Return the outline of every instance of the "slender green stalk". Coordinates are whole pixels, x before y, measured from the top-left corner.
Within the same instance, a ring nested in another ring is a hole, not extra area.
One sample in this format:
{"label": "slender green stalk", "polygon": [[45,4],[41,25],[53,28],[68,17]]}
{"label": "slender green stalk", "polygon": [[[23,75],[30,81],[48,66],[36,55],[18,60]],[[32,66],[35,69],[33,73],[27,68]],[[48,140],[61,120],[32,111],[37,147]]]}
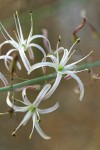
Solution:
{"label": "slender green stalk", "polygon": [[[40,83],[41,82],[50,80],[55,78],[56,77],[56,73],[52,73],[54,74],[51,74],[44,76],[33,79],[28,80],[17,84],[11,85],[13,86],[8,86],[0,88],[0,92],[4,92],[13,90],[24,87],[29,85],[36,84]],[[78,66],[78,70],[82,70],[87,68],[88,69],[92,68],[93,67],[100,66],[100,61],[95,61],[97,62],[83,64],[83,65]]]}
{"label": "slender green stalk", "polygon": [[94,61],[96,62],[88,63],[78,66],[78,68],[76,69],[80,70],[87,69],[85,68],[89,69],[97,66],[100,66],[100,61]]}
{"label": "slender green stalk", "polygon": [[29,85],[36,84],[41,83],[39,82],[46,81],[52,79],[56,77],[56,74],[54,73],[52,74],[51,74],[44,76],[33,79],[28,80],[20,83],[9,86],[4,87],[0,88],[0,92],[4,92],[13,90],[24,87]]}

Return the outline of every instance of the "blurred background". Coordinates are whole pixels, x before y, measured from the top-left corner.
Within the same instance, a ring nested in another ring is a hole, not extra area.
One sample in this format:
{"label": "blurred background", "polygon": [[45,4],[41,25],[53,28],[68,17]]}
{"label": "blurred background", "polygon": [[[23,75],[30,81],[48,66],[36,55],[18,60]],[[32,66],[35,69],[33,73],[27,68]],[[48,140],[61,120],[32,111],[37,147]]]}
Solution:
{"label": "blurred background", "polygon": [[[31,131],[32,124],[31,120],[25,127],[21,127],[18,131],[16,137],[11,136],[11,134],[18,125],[22,119],[24,115],[19,113],[15,115],[11,118],[6,115],[0,117],[0,150],[38,150],[88,150],[100,150],[100,81],[98,80],[94,82],[91,79],[91,73],[85,72],[79,74],[79,76],[83,82],[85,87],[85,94],[82,102],[79,101],[79,96],[77,87],[77,83],[75,80],[71,79],[67,81],[63,80],[60,85],[56,91],[49,100],[45,102],[41,107],[46,108],[52,106],[58,100],[60,104],[60,108],[56,111],[50,114],[45,115],[41,116],[41,126],[44,131],[47,135],[51,136],[51,140],[45,140],[41,138],[35,130],[31,140],[27,139]],[[19,16],[25,37],[29,34],[30,26],[30,17],[29,12],[32,11],[33,13],[34,27],[34,34],[42,34],[41,30],[45,27],[48,31],[48,37],[51,43],[53,49],[55,49],[58,40],[58,36],[61,35],[61,41],[60,46],[63,46],[69,49],[71,47],[72,43],[71,37],[74,30],[82,21],[80,14],[83,9],[87,10],[87,15],[88,19],[97,30],[100,34],[100,0],[0,0],[0,20],[12,36],[14,35],[13,30],[15,30],[15,26],[13,16],[16,10],[19,12]],[[89,59],[88,59],[83,63],[99,60],[100,58],[100,39],[94,39],[91,34],[91,30],[87,25],[79,32],[78,36],[81,38],[80,47],[75,55],[72,58],[72,62],[80,58],[81,58],[87,54],[92,50],[94,50],[94,52]],[[0,112],[4,112],[8,109],[5,103],[7,93],[0,93]],[[24,69],[22,70],[24,71],[18,72],[19,77],[25,78],[32,78],[40,76],[42,71],[38,70],[33,74],[28,77]],[[9,79],[9,75],[6,70],[3,62],[1,62],[0,68],[1,72],[8,75],[8,81]],[[29,92],[28,96],[30,100],[34,101],[34,97],[39,93],[32,94]],[[94,67],[96,68],[92,68],[92,73],[100,73],[99,67]],[[5,46],[3,49],[2,54],[4,54],[9,50],[10,46]],[[40,60],[41,56],[36,50],[36,60]],[[4,37],[0,33],[0,41],[3,42],[4,41]],[[36,41],[42,45],[43,44],[42,40]],[[17,94],[20,99],[22,94]],[[17,81],[20,82],[20,80]]]}

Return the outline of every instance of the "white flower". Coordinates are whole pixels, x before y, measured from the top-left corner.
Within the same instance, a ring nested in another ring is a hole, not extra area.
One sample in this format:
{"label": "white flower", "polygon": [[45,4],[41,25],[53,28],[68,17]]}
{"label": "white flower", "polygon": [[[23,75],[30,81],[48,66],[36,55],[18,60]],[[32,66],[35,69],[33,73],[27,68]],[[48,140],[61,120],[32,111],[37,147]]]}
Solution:
{"label": "white flower", "polygon": [[18,15],[17,11],[16,14],[14,16],[16,28],[17,33],[15,33],[17,40],[16,42],[9,34],[1,23],[0,22],[1,28],[4,30],[2,31],[1,31],[6,40],[7,41],[5,41],[2,43],[1,43],[0,47],[4,46],[2,45],[9,44],[13,46],[13,48],[12,49],[8,51],[7,55],[10,55],[12,52],[17,51],[18,51],[24,65],[27,71],[31,70],[30,69],[30,63],[26,55],[26,51],[30,52],[29,53],[30,58],[33,59],[34,59],[34,55],[33,52],[32,47],[34,47],[38,49],[43,53],[43,54],[45,58],[46,54],[43,48],[37,44],[31,42],[35,39],[40,38],[45,38],[43,39],[47,40],[49,46],[50,48],[50,44],[48,40],[45,36],[41,35],[34,35],[33,37],[32,33],[33,35],[33,26],[32,13],[31,16],[31,27],[29,35],[27,39],[24,39],[23,33],[22,30],[18,16]]}
{"label": "white flower", "polygon": [[39,125],[40,117],[39,113],[40,114],[44,114],[52,112],[58,108],[59,106],[59,104],[57,103],[53,106],[47,109],[39,109],[38,107],[40,103],[44,98],[51,86],[52,85],[48,84],[44,86],[42,90],[41,90],[39,94],[33,103],[30,102],[26,96],[26,88],[23,90],[22,95],[23,101],[17,100],[18,101],[25,105],[26,106],[20,107],[22,106],[17,106],[12,103],[9,98],[10,94],[10,92],[8,92],[7,101],[8,106],[12,108],[13,108],[14,112],[27,112],[26,114],[19,125],[18,126],[14,131],[12,134],[15,135],[16,131],[18,130],[20,126],[25,125],[26,125],[26,124],[31,117],[32,117],[33,126],[32,129],[31,133],[29,137],[30,138],[31,138],[34,128],[35,127],[37,131],[40,135],[42,137],[45,139],[50,139],[50,137],[46,135],[45,134],[42,130]]}
{"label": "white flower", "polygon": [[[49,55],[45,57],[49,57],[52,61],[53,62],[44,62],[38,63],[32,66],[29,72],[29,73],[38,68],[47,66],[50,67],[54,68],[57,74],[56,80],[55,81],[52,87],[49,91],[44,98],[45,99],[49,97],[54,92],[58,86],[63,76],[66,78],[72,77],[73,78],[78,82],[80,89],[80,100],[82,100],[84,93],[84,88],[82,83],[78,76],[75,74],[82,71],[84,71],[84,70],[78,71],[77,68],[76,64],[77,64],[86,58],[91,54],[89,53],[88,55],[81,59],[77,61],[70,64],[68,64],[68,62],[70,58],[73,54],[76,51],[74,51],[71,53],[73,46],[80,40],[78,39],[72,46],[68,52],[68,50],[63,48],[63,47],[58,48],[58,50],[56,50],[55,55]],[[63,56],[62,57],[60,61],[59,55],[62,51],[63,52]],[[88,69],[84,69],[86,70]],[[44,59],[45,61],[45,58]]]}

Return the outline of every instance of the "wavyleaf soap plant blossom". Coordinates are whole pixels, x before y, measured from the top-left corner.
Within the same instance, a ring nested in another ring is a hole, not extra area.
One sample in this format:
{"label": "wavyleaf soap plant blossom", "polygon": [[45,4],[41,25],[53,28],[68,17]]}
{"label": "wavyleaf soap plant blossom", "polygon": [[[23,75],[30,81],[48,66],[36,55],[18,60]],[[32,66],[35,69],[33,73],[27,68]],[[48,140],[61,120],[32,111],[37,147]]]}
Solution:
{"label": "wavyleaf soap plant blossom", "polygon": [[[32,13],[30,13],[31,17],[31,27],[30,32],[27,39],[24,38],[21,26],[18,15],[17,11],[15,15],[14,16],[14,17],[16,28],[16,30],[15,35],[17,40],[13,40],[15,39],[11,37],[5,28],[2,24],[3,23],[0,23],[1,29],[1,31],[3,35],[6,40],[2,43],[0,44],[0,48],[2,48],[2,46],[6,44],[10,44],[13,48],[9,50],[7,54],[6,55],[8,56],[13,52],[17,51],[19,54],[26,69],[28,71],[30,70],[30,66],[31,66],[26,54],[27,50],[31,59],[34,59],[34,54],[32,48],[33,47],[34,47],[41,51],[42,52],[44,57],[46,56],[46,54],[43,48],[39,45],[35,43],[33,43],[33,39],[34,40],[38,38],[42,38],[46,40],[50,49],[51,49],[50,44],[48,40],[45,36],[41,35],[33,35],[33,26]],[[7,59],[4,60],[7,61]]]}
{"label": "wavyleaf soap plant blossom", "polygon": [[[79,60],[70,64],[68,62],[73,54],[76,50],[74,51],[72,51],[73,48],[77,42],[79,42],[80,39],[77,39],[77,40],[72,46],[70,49],[71,50],[66,49],[62,47],[58,48],[59,49],[55,51],[54,55],[50,54],[52,55],[49,55],[45,56],[50,58],[52,62],[41,62],[33,65],[30,69],[29,74],[34,70],[41,67],[45,67],[47,66],[55,69],[55,71],[57,75],[55,81],[53,85],[49,91],[45,96],[44,99],[46,99],[52,95],[54,91],[55,91],[59,84],[63,76],[64,76],[65,80],[66,79],[70,77],[74,78],[78,83],[80,90],[80,101],[82,100],[84,93],[84,87],[80,79],[76,74],[83,71],[88,70],[86,69],[78,71],[77,68],[77,64],[87,58],[91,53],[91,52],[86,56]],[[63,53],[63,55],[61,59],[60,60],[60,56],[59,56],[62,51]],[[45,57],[44,60],[46,60]]]}
{"label": "wavyleaf soap plant blossom", "polygon": [[[22,95],[23,101],[22,101],[15,99],[15,101],[17,101],[25,105],[26,106],[17,106],[11,102],[10,97],[10,92],[8,92],[7,99],[6,101],[9,107],[13,109],[14,112],[23,112],[21,113],[27,112],[26,114],[19,125],[18,126],[14,131],[12,134],[13,135],[15,135],[17,130],[23,125],[27,125],[25,124],[30,120],[28,119],[32,118],[33,126],[32,125],[32,130],[30,134],[29,139],[30,139],[33,133],[34,128],[35,128],[41,137],[45,139],[50,139],[50,137],[45,134],[42,130],[39,125],[40,119],[40,114],[46,114],[54,111],[59,107],[59,103],[58,102],[53,106],[49,108],[45,109],[42,109],[38,108],[40,103],[41,103],[44,98],[51,87],[51,85],[50,84],[46,84],[40,92],[39,94],[33,103],[31,103],[28,99],[26,95],[26,89],[28,88],[24,88],[22,92]],[[3,114],[8,114],[9,113],[5,113]],[[2,114],[4,113],[0,113]]]}

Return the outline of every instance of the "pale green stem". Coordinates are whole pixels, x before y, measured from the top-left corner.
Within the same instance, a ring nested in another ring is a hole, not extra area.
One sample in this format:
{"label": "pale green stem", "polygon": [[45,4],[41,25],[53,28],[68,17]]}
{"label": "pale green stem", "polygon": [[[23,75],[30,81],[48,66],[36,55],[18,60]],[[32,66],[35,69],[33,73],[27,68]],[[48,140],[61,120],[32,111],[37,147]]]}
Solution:
{"label": "pale green stem", "polygon": [[[4,92],[13,90],[24,87],[30,85],[32,85],[33,83],[33,85],[41,82],[50,80],[55,78],[56,77],[56,73],[52,73],[54,74],[51,74],[44,76],[33,79],[28,80],[20,83],[9,86],[4,87],[0,88],[0,92]],[[76,69],[80,70],[87,69],[85,68],[89,69],[93,67],[100,66],[100,61],[97,61],[92,63],[88,63],[78,66],[78,68]]]}
{"label": "pale green stem", "polygon": [[95,62],[83,64],[77,67],[79,68],[76,69],[80,70],[87,69],[85,68],[89,69],[95,67],[100,66],[100,61],[95,61]]}
{"label": "pale green stem", "polygon": [[20,83],[9,86],[4,87],[0,88],[0,92],[4,92],[13,90],[24,87],[30,85],[34,84],[32,85],[39,83],[43,81],[47,81],[48,80],[53,79],[57,76],[56,75],[54,72],[53,74],[51,74],[44,76],[33,79],[28,80]]}

